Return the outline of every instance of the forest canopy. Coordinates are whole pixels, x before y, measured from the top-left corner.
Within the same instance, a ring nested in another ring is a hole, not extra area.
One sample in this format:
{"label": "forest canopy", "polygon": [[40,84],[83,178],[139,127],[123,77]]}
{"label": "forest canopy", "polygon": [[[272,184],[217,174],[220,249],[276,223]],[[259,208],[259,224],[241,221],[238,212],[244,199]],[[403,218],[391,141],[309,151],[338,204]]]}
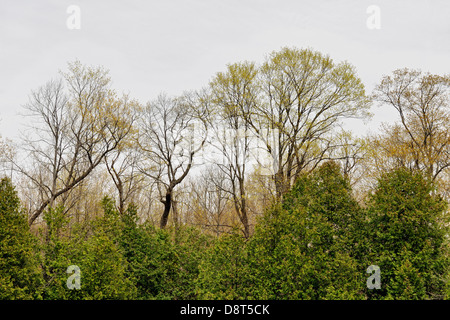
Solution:
{"label": "forest canopy", "polygon": [[[403,68],[383,77],[372,93],[368,93],[354,66],[347,62],[337,62],[319,51],[286,47],[269,54],[263,62],[244,61],[230,64],[215,74],[204,88],[173,96],[162,93],[145,103],[114,90],[108,69],[84,65],[79,61],[70,62],[58,79],[53,79],[31,92],[22,111],[31,119],[20,141],[0,140],[0,299],[365,299],[446,299],[450,297],[448,240],[450,180],[450,75],[439,75]],[[382,127],[378,133],[362,136],[345,128],[345,119],[369,120],[374,103],[389,106],[398,113],[398,122]]]}

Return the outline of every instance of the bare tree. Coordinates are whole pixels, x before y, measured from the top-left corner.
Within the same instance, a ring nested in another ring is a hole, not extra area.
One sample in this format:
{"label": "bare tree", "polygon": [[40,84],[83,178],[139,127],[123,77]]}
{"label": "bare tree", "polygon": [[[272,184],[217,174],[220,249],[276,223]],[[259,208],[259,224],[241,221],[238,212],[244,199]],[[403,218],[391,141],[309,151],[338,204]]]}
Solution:
{"label": "bare tree", "polygon": [[160,228],[165,228],[171,210],[173,206],[173,191],[187,176],[193,165],[194,155],[201,150],[206,140],[206,124],[205,119],[207,111],[205,105],[206,101],[197,94],[187,94],[179,98],[170,98],[165,95],[160,95],[156,100],[149,102],[142,112],[139,128],[140,132],[137,142],[146,161],[141,166],[141,172],[156,182],[160,195],[160,200],[164,207],[160,222]]}
{"label": "bare tree", "polygon": [[208,166],[197,175],[192,178],[188,183],[189,189],[189,193],[188,198],[192,224],[196,225],[211,231],[217,236],[229,230],[233,227],[230,223],[229,215],[230,207],[230,193],[223,190],[229,190],[229,182],[223,172],[217,169],[216,165],[213,164]]}
{"label": "bare tree", "polygon": [[[450,75],[443,76],[424,73],[418,70],[410,70],[406,68],[395,70],[391,76],[384,76],[380,84],[374,89],[374,98],[380,102],[395,107],[400,117],[400,123],[386,128],[384,135],[378,138],[385,141],[382,145],[384,155],[404,167],[417,169],[422,171],[433,180],[437,180],[440,176],[448,175],[450,164]],[[385,156],[384,161],[388,161]]]}
{"label": "bare tree", "polygon": [[[139,151],[133,143],[136,139],[134,136],[136,132],[135,128],[132,128],[131,132],[121,146],[110,153],[104,158],[105,165],[117,192],[118,198],[118,210],[120,214],[124,213],[126,208],[126,204],[130,202],[134,196],[142,186],[143,178],[142,174],[138,171],[138,164],[140,156]],[[129,111],[128,119],[131,126],[134,126],[137,119],[138,111],[140,107],[136,102],[134,105]]]}
{"label": "bare tree", "polygon": [[35,187],[39,190],[39,200],[29,220],[30,225],[37,219],[48,206],[53,206],[55,201],[61,196],[69,192],[82,181],[102,162],[106,155],[118,148],[131,129],[131,125],[126,117],[129,104],[127,98],[119,99],[109,85],[110,79],[107,72],[102,68],[93,68],[84,66],[79,62],[69,63],[69,71],[63,74],[63,79],[51,81],[31,94],[29,103],[25,107],[32,119],[31,135],[25,137],[23,149],[29,166],[12,159],[16,169],[30,179]]}
{"label": "bare tree", "polygon": [[226,186],[221,183],[216,185],[223,191],[229,193],[234,205],[235,211],[241,222],[243,227],[243,234],[247,239],[250,235],[250,231],[248,203],[248,196],[246,190],[246,181],[251,153],[250,152],[251,144],[250,125],[245,120],[243,113],[248,113],[255,103],[254,86],[253,81],[257,71],[254,63],[236,63],[238,64],[229,65],[226,73],[218,73],[211,83],[212,94],[211,98],[216,116],[214,120],[215,122],[211,124],[216,140],[212,145],[218,149],[222,156],[221,161],[213,160],[228,182]]}
{"label": "bare tree", "polygon": [[0,173],[4,174],[5,175],[9,175],[12,181],[12,167],[10,162],[9,159],[13,158],[14,151],[12,141],[10,141],[6,139],[2,139],[1,135],[0,138]]}
{"label": "bare tree", "polygon": [[110,154],[109,156],[105,157],[105,162],[107,170],[112,180],[117,191],[118,199],[118,210],[120,214],[125,213],[126,205],[131,200],[133,196],[139,189],[143,178],[138,169],[138,156],[135,150],[126,150],[124,151],[118,151]]}

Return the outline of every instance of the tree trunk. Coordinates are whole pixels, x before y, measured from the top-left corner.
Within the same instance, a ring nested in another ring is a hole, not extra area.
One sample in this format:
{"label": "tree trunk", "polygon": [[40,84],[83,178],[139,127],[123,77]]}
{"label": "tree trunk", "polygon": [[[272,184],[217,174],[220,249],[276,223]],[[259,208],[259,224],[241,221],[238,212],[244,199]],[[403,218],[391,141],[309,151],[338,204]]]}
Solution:
{"label": "tree trunk", "polygon": [[177,206],[177,202],[176,200],[172,200],[172,208],[174,224],[175,242],[177,245],[178,241],[178,236],[179,224],[179,220]]}
{"label": "tree trunk", "polygon": [[277,171],[274,176],[276,193],[276,198],[279,202],[281,200],[283,195],[285,191],[285,186],[283,172]]}
{"label": "tree trunk", "polygon": [[244,227],[244,236],[247,240],[250,236],[250,229],[248,219],[247,212],[245,207],[243,207],[241,212],[242,216],[241,221]]}
{"label": "tree trunk", "polygon": [[124,215],[125,207],[125,202],[124,195],[123,186],[122,182],[118,176],[118,182],[119,182],[117,186],[118,191],[119,195],[119,204],[118,209],[121,216]]}
{"label": "tree trunk", "polygon": [[172,203],[171,192],[167,192],[165,196],[165,200],[160,201],[164,204],[164,209],[163,214],[160,221],[160,229],[164,229],[165,228],[167,224],[170,211]]}

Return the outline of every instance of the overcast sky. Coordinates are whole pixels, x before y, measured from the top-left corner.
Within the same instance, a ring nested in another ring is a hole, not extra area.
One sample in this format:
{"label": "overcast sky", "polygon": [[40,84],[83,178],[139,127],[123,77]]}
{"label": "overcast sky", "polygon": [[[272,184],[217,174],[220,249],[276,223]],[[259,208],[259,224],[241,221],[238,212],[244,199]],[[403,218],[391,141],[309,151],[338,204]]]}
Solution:
{"label": "overcast sky", "polygon": [[[0,0],[0,136],[14,138],[24,121],[19,115],[31,91],[58,75],[58,70],[66,70],[67,62],[78,59],[84,64],[97,66],[101,65],[110,70],[114,89],[127,93],[143,102],[153,99],[161,92],[176,95],[191,89],[199,89],[207,84],[214,74],[225,69],[226,64],[246,60],[261,62],[267,54],[284,46],[308,47],[329,55],[335,61],[347,60],[356,67],[369,93],[383,75],[402,67],[416,68],[438,74],[450,74],[450,0],[392,1],[345,0],[340,1],[266,0],[222,0],[130,1]],[[396,115],[388,108],[373,106],[375,117],[367,126],[356,121],[348,124],[357,133],[376,129],[381,121],[392,121]],[[66,21],[72,15],[66,11],[71,4],[80,7],[80,29],[68,29]],[[371,4],[380,8],[380,29],[368,29],[367,19],[372,15],[366,11]]]}

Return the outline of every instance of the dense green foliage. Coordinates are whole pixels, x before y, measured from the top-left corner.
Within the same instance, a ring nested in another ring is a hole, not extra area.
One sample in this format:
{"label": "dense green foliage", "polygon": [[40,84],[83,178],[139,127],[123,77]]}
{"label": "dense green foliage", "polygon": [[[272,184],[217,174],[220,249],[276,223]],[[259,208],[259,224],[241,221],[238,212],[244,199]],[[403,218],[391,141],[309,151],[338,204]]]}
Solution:
{"label": "dense green foliage", "polygon": [[255,293],[255,297],[267,299],[352,299],[361,298],[364,280],[358,258],[360,240],[357,231],[361,226],[363,213],[356,202],[352,199],[350,187],[347,180],[340,175],[339,167],[328,162],[312,175],[304,175],[300,177],[281,205],[278,205],[267,212],[249,245],[249,251],[252,257],[250,269],[259,291]]}
{"label": "dense green foliage", "polygon": [[[115,240],[114,233],[115,221],[108,215],[91,222],[91,225],[74,225],[70,231],[62,208],[48,210],[45,216],[48,226],[42,246],[44,257],[43,267],[46,283],[44,294],[44,299],[125,299],[134,297],[134,289],[131,281],[126,274],[127,261],[123,255],[121,249]],[[66,269],[73,264],[79,267],[81,272],[81,289],[68,290],[66,282],[69,276]]]}
{"label": "dense green foliage", "polygon": [[248,260],[245,240],[243,236],[236,231],[231,234],[220,237],[206,253],[204,258],[200,265],[201,272],[198,278],[198,290],[202,299],[238,299],[247,298],[246,294],[251,286],[248,270]]}
{"label": "dense green foliage", "polygon": [[0,182],[0,299],[35,299],[41,297],[39,291],[35,289],[41,286],[42,278],[38,266],[38,254],[35,239],[29,231],[27,222],[25,217],[21,212],[20,205],[20,201],[13,186],[8,178],[3,178]]}
{"label": "dense green foliage", "polygon": [[[433,185],[419,173],[401,169],[389,172],[380,179],[374,192],[370,195],[365,207],[361,207],[353,197],[349,182],[335,163],[327,162],[310,174],[302,174],[282,201],[267,209],[259,221],[252,236],[246,240],[238,231],[217,237],[201,233],[197,228],[182,226],[160,230],[149,223],[138,223],[138,208],[131,203],[121,215],[110,197],[102,200],[103,215],[85,222],[71,223],[63,207],[50,208],[45,214],[45,226],[36,237],[30,231],[20,207],[20,201],[10,181],[5,178],[0,182],[0,299],[443,299],[449,297],[450,291],[448,286],[449,266],[447,245],[448,223],[446,216],[447,204],[435,191]],[[381,289],[368,289],[365,282],[370,275],[366,271],[370,265],[378,265],[381,271]],[[69,289],[67,267],[77,265],[81,271],[80,288]]]}
{"label": "dense green foliage", "polygon": [[380,290],[369,293],[369,297],[378,298],[407,299],[420,299],[443,298],[445,294],[445,278],[449,264],[446,237],[448,232],[445,201],[433,191],[433,186],[418,173],[412,173],[404,169],[400,169],[387,174],[380,180],[376,192],[371,195],[368,208],[370,249],[366,257],[367,261],[380,267],[382,274],[383,284]]}

